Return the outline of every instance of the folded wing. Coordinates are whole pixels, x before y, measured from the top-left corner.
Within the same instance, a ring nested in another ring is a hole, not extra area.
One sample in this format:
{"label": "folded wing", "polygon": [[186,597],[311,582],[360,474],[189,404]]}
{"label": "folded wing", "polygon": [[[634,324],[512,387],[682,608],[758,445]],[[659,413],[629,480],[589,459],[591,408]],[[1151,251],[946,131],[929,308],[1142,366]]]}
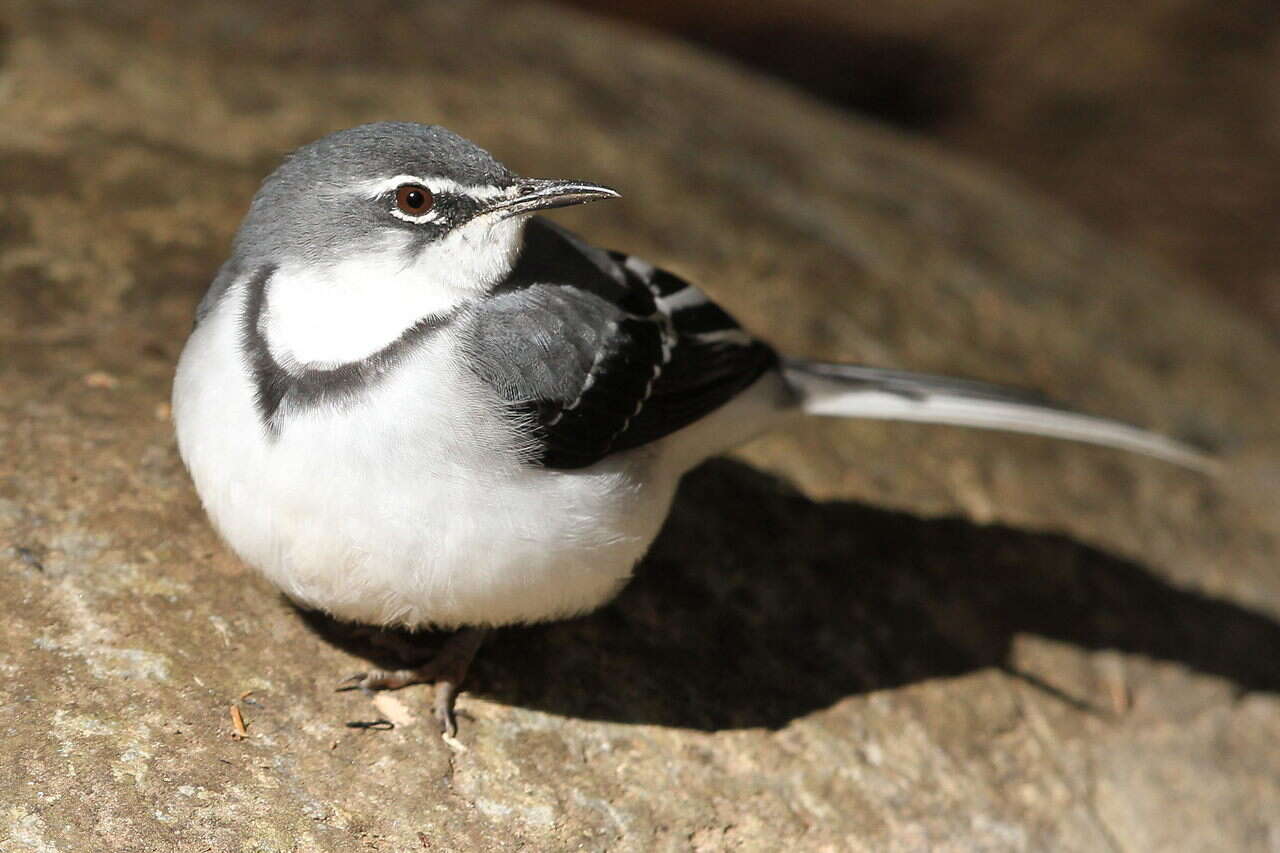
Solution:
{"label": "folded wing", "polygon": [[747,335],[732,318],[679,278],[630,257],[594,249],[547,222],[535,218],[528,227],[524,252],[512,275],[465,320],[465,337],[474,371],[508,403],[510,417],[526,439],[531,461],[549,468],[581,468],[610,454],[648,444],[692,423],[727,402],[778,363],[770,347]]}

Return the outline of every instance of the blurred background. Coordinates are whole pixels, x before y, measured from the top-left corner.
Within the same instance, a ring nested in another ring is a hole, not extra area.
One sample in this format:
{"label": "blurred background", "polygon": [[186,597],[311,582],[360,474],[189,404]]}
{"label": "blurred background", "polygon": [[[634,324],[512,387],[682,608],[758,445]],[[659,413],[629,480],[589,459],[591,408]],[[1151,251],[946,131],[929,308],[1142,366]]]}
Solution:
{"label": "blurred background", "polygon": [[795,85],[827,103],[923,136],[997,167],[1064,205],[1097,229],[1179,267],[1280,336],[1280,158],[1280,3],[1275,0],[1042,0],[1030,3],[1019,0],[752,0],[730,3],[719,0],[561,0],[578,7],[671,34]]}

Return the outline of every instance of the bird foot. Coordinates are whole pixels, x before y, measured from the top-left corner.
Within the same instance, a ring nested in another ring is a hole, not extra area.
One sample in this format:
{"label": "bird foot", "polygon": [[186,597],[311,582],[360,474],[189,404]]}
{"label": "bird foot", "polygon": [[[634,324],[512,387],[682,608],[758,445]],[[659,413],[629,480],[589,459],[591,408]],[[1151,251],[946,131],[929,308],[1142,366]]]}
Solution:
{"label": "bird foot", "polygon": [[356,673],[341,682],[336,690],[341,691],[358,689],[368,693],[380,690],[394,690],[416,683],[433,683],[435,687],[433,713],[443,733],[451,738],[457,735],[455,706],[459,690],[473,660],[487,633],[487,629],[463,629],[452,635],[438,653],[429,661],[419,667],[396,670],[373,670]]}

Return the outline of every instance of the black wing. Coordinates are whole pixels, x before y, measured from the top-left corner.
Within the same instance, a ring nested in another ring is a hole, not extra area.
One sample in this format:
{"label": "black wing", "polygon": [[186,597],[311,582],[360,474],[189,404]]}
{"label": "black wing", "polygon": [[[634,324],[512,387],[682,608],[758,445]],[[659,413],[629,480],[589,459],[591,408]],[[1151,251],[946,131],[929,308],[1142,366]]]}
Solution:
{"label": "black wing", "polygon": [[542,219],[534,219],[528,224],[522,254],[510,277],[462,322],[471,366],[509,403],[511,415],[530,440],[532,461],[550,468],[584,468],[613,452],[645,445],[693,422],[730,400],[778,362],[771,348],[747,335],[730,316],[681,279],[638,260],[591,247]]}

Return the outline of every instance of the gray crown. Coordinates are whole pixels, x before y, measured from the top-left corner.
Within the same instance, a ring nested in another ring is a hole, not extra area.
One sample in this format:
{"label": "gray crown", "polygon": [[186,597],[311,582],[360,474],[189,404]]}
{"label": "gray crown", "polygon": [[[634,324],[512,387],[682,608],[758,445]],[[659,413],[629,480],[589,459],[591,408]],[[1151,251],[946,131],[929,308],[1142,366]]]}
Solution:
{"label": "gray crown", "polygon": [[[352,247],[378,239],[378,235],[395,222],[386,215],[387,202],[360,197],[357,190],[362,184],[403,174],[450,179],[462,185],[511,186],[518,178],[482,148],[443,127],[406,122],[380,122],[335,132],[295,151],[263,182],[238,233],[233,250],[238,261],[250,266],[296,258],[319,264],[336,260]],[[447,209],[438,226],[420,234],[420,241],[446,230],[453,218]]]}

